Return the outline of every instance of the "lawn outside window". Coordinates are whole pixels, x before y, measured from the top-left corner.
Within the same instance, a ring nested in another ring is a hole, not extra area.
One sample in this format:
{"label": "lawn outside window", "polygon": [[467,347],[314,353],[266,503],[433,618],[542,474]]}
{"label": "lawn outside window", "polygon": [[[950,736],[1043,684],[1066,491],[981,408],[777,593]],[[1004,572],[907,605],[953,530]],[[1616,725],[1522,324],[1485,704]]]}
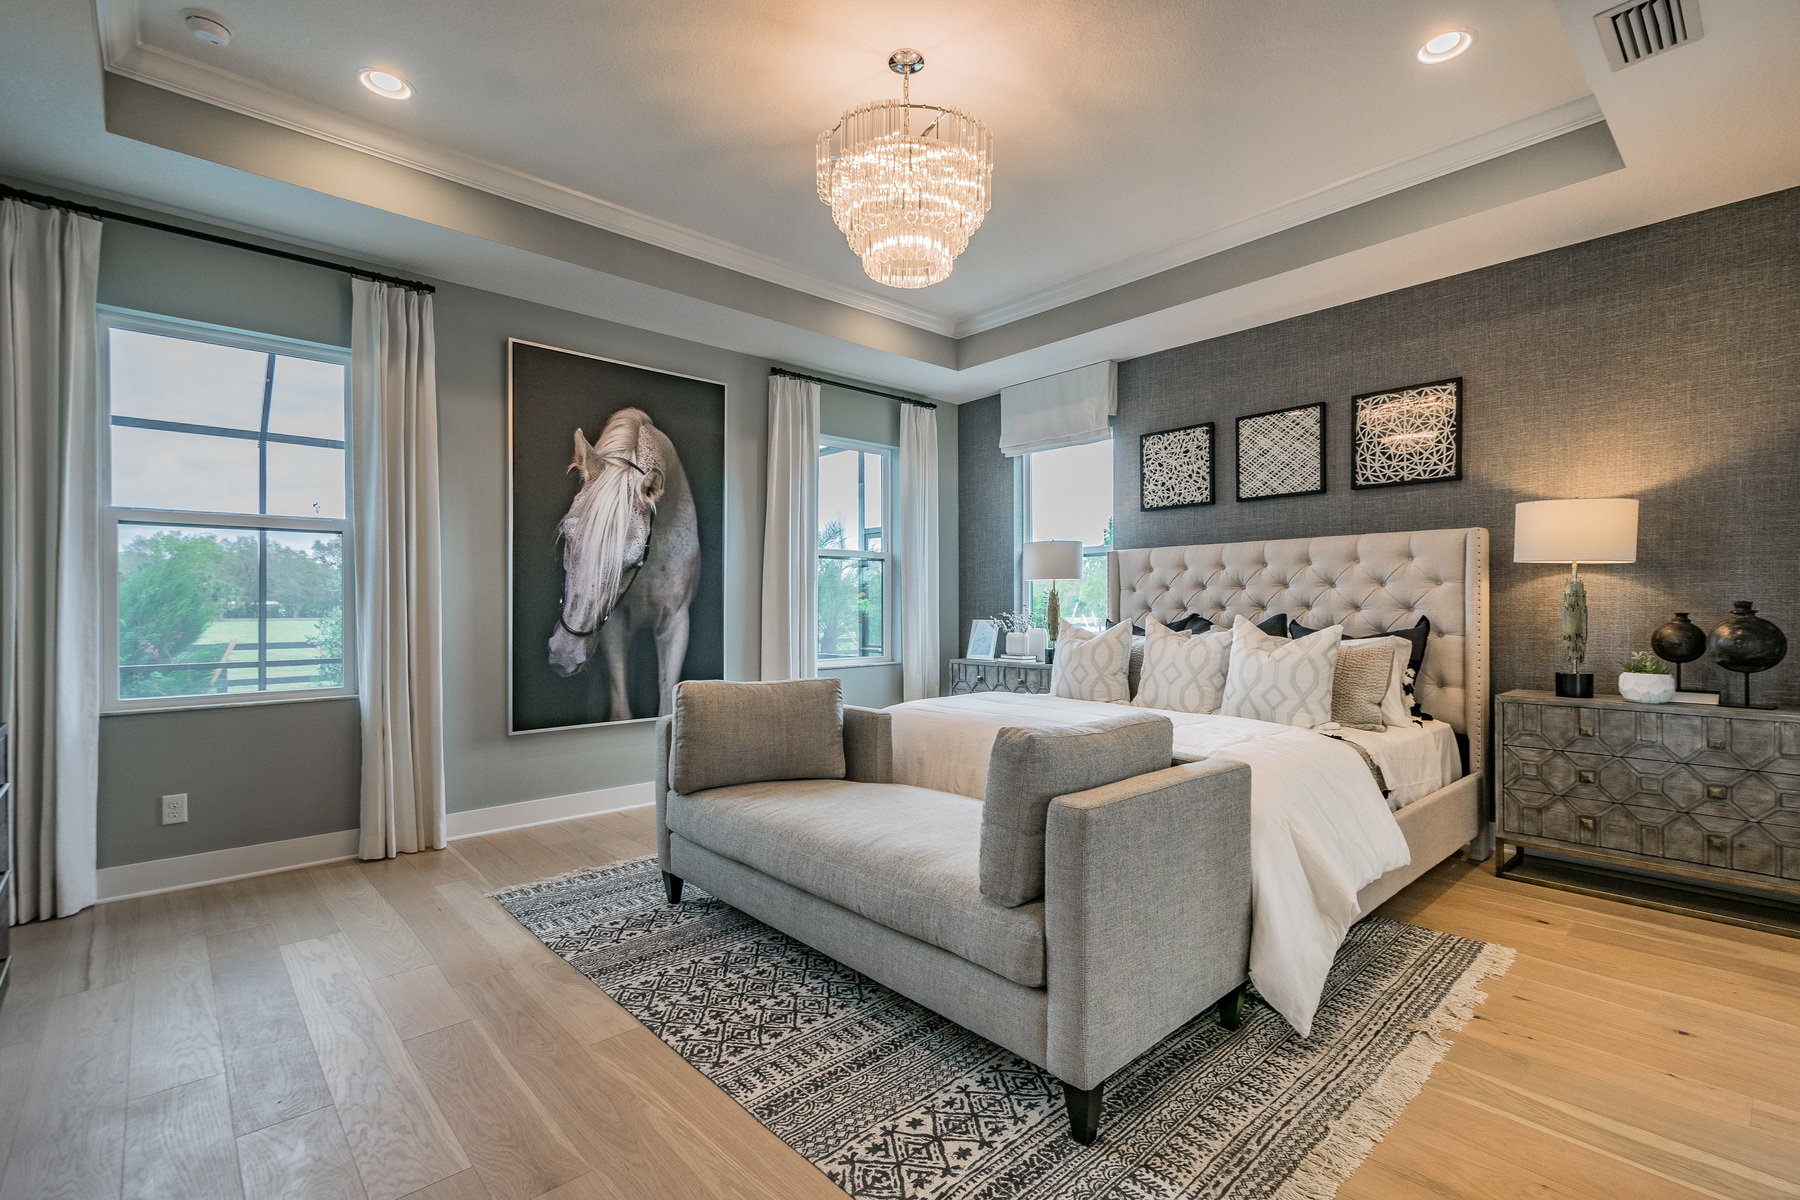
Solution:
{"label": "lawn outside window", "polygon": [[354,632],[346,616],[349,595],[348,350],[102,306],[99,321],[100,392],[103,407],[102,590],[104,601],[105,711],[121,712],[353,695]]}

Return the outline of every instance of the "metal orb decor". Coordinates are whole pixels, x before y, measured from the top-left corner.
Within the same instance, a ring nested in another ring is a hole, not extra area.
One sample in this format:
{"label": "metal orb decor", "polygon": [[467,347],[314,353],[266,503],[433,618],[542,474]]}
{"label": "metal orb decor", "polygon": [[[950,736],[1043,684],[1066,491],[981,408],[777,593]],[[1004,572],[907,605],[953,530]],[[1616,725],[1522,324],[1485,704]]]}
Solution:
{"label": "metal orb decor", "polygon": [[1681,690],[1681,665],[1700,659],[1706,651],[1707,641],[1705,632],[1692,622],[1688,613],[1679,611],[1672,619],[1657,628],[1651,636],[1651,648],[1659,658],[1674,665],[1676,691]]}
{"label": "metal orb decor", "polygon": [[1750,698],[1750,675],[1773,668],[1785,658],[1787,651],[1787,637],[1773,622],[1757,615],[1751,601],[1740,600],[1734,603],[1733,613],[1716,629],[1714,637],[1714,659],[1724,670],[1744,674],[1744,698],[1742,704],[1731,707],[1758,708],[1774,708],[1773,704],[1753,704]]}

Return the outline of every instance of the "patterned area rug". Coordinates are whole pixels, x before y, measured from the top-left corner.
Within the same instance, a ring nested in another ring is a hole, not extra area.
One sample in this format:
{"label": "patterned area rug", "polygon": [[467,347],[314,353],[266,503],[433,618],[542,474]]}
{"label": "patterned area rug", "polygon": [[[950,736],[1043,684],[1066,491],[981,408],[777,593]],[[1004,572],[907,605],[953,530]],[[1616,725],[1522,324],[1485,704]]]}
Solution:
{"label": "patterned area rug", "polygon": [[1239,1031],[1227,1034],[1209,1014],[1195,1019],[1108,1081],[1098,1141],[1086,1148],[1069,1140],[1060,1086],[1048,1073],[692,887],[680,905],[665,904],[655,860],[646,858],[501,891],[495,898],[524,925],[851,1196],[927,1200],[1076,1197],[1329,1200],[1415,1095],[1483,995],[1478,982],[1508,969],[1513,951],[1374,917],[1357,924],[1339,954],[1310,1038],[1301,1041],[1279,1015],[1259,1003]]}

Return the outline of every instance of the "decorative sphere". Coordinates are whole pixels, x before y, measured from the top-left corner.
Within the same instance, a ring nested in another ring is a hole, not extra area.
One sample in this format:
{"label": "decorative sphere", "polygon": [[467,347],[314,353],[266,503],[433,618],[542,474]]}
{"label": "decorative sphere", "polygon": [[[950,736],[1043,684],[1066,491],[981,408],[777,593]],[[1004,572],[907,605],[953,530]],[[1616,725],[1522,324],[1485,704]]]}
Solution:
{"label": "decorative sphere", "polygon": [[1787,650],[1787,637],[1774,623],[1757,615],[1750,600],[1735,601],[1733,614],[1715,630],[1714,660],[1724,669],[1737,672],[1752,673],[1769,669],[1784,660]]}
{"label": "decorative sphere", "polygon": [[1698,660],[1705,653],[1707,642],[1705,632],[1691,621],[1687,612],[1680,612],[1653,632],[1651,639],[1652,650],[1662,660],[1673,663],[1686,663]]}

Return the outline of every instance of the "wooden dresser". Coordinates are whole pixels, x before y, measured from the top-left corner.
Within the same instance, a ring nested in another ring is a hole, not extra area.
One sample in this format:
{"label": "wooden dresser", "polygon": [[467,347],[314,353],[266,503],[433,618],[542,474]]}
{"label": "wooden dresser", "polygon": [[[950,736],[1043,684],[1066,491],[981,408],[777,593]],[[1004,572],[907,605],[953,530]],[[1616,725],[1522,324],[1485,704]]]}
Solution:
{"label": "wooden dresser", "polygon": [[1546,692],[1512,691],[1497,697],[1498,781],[1495,870],[1508,870],[1506,846],[1533,847],[1607,864],[1648,869],[1693,880],[1751,888],[1773,897],[1800,898],[1800,710],[1751,710],[1675,704],[1651,705],[1629,702],[1615,695],[1573,700]]}
{"label": "wooden dresser", "polygon": [[951,695],[959,695],[977,692],[1002,691],[1033,694],[1046,694],[1050,691],[1052,665],[1043,663],[958,658],[951,661]]}
{"label": "wooden dresser", "polygon": [[12,791],[10,772],[9,725],[0,724],[0,1004],[10,984],[10,924],[13,908],[11,899],[13,886]]}

